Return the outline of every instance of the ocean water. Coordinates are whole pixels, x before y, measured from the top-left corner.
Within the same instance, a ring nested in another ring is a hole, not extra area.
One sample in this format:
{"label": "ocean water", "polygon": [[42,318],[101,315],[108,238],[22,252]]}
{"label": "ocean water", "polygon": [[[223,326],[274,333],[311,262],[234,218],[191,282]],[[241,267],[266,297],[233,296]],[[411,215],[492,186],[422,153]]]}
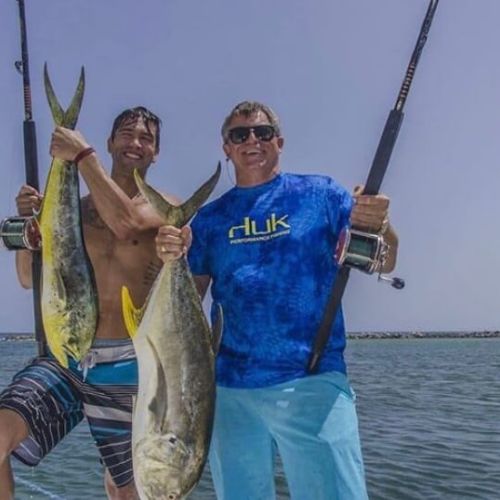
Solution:
{"label": "ocean water", "polygon": [[[500,499],[500,339],[449,339],[350,340],[347,354],[350,378],[357,395],[357,404],[369,495],[372,500],[411,500]],[[81,423],[37,468],[31,469],[13,461],[17,482],[16,499],[106,499],[102,485],[102,470],[85,423]],[[0,342],[0,388],[6,385],[12,376],[35,352],[35,344],[30,342]],[[208,468],[191,499],[196,500],[214,499]],[[281,469],[278,465],[277,478],[278,499],[289,498]]]}

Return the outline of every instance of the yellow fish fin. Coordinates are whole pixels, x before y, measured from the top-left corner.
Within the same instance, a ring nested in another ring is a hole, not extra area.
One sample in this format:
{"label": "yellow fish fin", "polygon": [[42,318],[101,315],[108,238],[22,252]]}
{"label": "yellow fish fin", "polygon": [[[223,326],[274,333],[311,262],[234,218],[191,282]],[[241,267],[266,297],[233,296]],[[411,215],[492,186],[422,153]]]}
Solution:
{"label": "yellow fish fin", "polygon": [[52,346],[49,341],[49,347],[51,352],[59,363],[59,364],[65,368],[69,368],[69,364],[68,357],[64,348],[65,347],[58,343],[52,343]]}
{"label": "yellow fish fin", "polygon": [[139,325],[144,313],[145,307],[137,308],[134,305],[129,291],[127,287],[122,286],[121,290],[122,308],[123,319],[129,336],[133,339],[137,332]]}

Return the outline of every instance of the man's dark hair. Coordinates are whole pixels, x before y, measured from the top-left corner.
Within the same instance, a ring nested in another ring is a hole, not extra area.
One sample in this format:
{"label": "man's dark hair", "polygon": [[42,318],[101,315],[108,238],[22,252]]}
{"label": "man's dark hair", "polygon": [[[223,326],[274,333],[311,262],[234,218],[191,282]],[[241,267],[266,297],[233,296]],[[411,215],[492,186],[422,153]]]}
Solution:
{"label": "man's dark hair", "polygon": [[230,123],[237,116],[242,116],[247,118],[259,112],[265,113],[270,123],[275,129],[277,136],[281,135],[279,119],[276,113],[268,106],[262,103],[255,101],[243,101],[235,106],[228,116],[224,120],[221,130],[221,132],[224,142],[227,142]]}
{"label": "man's dark hair", "polygon": [[157,154],[159,150],[160,140],[160,128],[162,123],[159,117],[143,106],[137,106],[137,107],[126,109],[115,118],[111,132],[111,140],[113,140],[117,131],[125,122],[134,121],[142,118],[146,126],[147,130],[151,133],[150,125],[152,124],[156,125],[155,142],[155,149]]}

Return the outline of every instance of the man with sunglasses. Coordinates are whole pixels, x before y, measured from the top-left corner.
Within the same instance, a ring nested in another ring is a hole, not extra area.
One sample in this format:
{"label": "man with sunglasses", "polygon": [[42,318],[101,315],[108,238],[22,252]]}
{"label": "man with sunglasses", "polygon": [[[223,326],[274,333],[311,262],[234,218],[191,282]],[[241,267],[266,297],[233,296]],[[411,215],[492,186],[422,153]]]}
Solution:
{"label": "man with sunglasses", "polygon": [[345,331],[342,312],[337,314],[327,346],[314,376],[308,374],[306,367],[337,268],[333,256],[341,230],[350,224],[365,230],[384,233],[391,250],[382,271],[389,272],[396,265],[397,237],[388,223],[388,199],[384,196],[363,196],[358,188],[354,197],[329,177],[316,175],[298,175],[281,172],[279,161],[284,142],[277,116],[268,106],[256,102],[242,102],[234,108],[222,126],[223,150],[235,166],[236,186],[200,210],[189,228],[176,229],[170,226],[160,228],[156,239],[158,256],[164,261],[181,257],[189,249],[189,262],[200,293],[204,295],[210,283],[213,303],[223,305],[224,328],[217,360],[217,390],[215,422],[210,454],[210,465],[218,498],[226,500],[254,499],[265,500],[275,498],[273,465],[276,452],[280,454],[292,498],[322,500],[361,500],[367,498],[354,397],[347,377],[344,359]]}

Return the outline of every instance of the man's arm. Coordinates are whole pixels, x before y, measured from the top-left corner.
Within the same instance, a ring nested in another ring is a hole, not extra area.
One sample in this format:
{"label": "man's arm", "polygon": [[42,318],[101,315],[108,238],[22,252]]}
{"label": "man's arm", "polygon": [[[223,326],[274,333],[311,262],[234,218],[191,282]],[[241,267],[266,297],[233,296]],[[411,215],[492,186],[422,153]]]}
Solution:
{"label": "man's arm", "polygon": [[[85,158],[78,164],[79,170],[87,185],[94,204],[101,218],[119,239],[129,239],[141,232],[150,229],[157,228],[163,223],[162,219],[147,201],[140,202],[138,198],[134,199],[129,198],[104,169],[97,155],[93,153]],[[166,198],[169,202],[178,205],[178,200]]]}
{"label": "man's arm", "polygon": [[[16,203],[18,214],[27,217],[33,215],[34,211],[38,211],[40,208],[42,197],[38,191],[32,187],[24,184],[16,197]],[[17,276],[19,282],[23,288],[28,289],[32,288],[32,253],[28,250],[18,250],[15,257]]]}
{"label": "man's arm", "polygon": [[354,191],[354,199],[355,203],[351,213],[351,222],[352,226],[363,231],[378,233],[382,235],[389,248],[388,254],[384,266],[379,270],[383,273],[389,273],[393,271],[396,264],[398,248],[398,237],[389,220],[389,207],[390,201],[388,197],[382,194],[376,195],[362,195],[363,186],[357,186]]}
{"label": "man's arm", "polygon": [[33,287],[32,276],[32,258],[31,251],[27,250],[18,250],[15,257],[16,267],[17,274],[18,280],[22,287],[26,289],[30,289]]}
{"label": "man's arm", "polygon": [[[159,227],[162,223],[162,219],[146,201],[142,203],[135,199],[131,199],[109,175],[104,168],[95,152],[84,157],[78,164],[78,168],[89,190],[94,204],[102,219],[118,239],[129,239],[146,230]],[[51,155],[71,162],[79,153],[90,146],[80,132],[59,127],[54,131],[51,147]],[[166,197],[168,201],[176,205],[180,202],[172,197]]]}
{"label": "man's arm", "polygon": [[[155,239],[157,255],[164,263],[172,261],[180,258],[187,254],[192,242],[192,234],[190,226],[184,226],[181,230],[172,226],[161,226]],[[192,275],[201,300],[203,300],[208,289],[211,279],[209,275]]]}

